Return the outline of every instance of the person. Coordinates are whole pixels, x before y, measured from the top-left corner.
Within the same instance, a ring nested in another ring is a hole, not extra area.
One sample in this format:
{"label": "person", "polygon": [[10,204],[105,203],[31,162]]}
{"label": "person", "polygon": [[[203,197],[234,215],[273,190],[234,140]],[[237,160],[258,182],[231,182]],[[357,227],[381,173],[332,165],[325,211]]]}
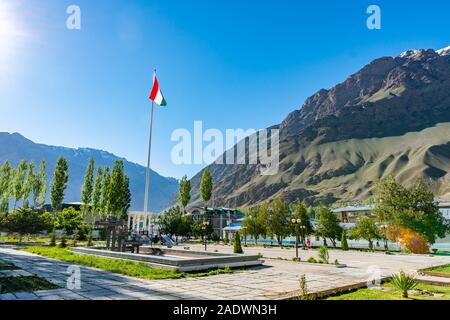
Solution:
{"label": "person", "polygon": [[311,248],[311,244],[310,239],[307,239],[306,243],[307,249],[310,249]]}

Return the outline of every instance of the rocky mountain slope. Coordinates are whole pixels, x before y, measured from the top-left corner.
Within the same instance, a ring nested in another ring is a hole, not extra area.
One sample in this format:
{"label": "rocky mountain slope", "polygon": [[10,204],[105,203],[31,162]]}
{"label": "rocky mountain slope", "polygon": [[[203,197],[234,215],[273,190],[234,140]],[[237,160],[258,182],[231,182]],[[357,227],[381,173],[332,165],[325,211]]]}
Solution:
{"label": "rocky mountain slope", "polygon": [[[75,149],[37,144],[17,133],[9,134],[11,133],[0,132],[0,166],[7,159],[14,168],[23,159],[30,161],[34,161],[38,168],[40,160],[45,160],[47,165],[47,175],[48,183],[50,183],[57,157],[63,156],[69,161],[69,181],[65,199],[65,202],[80,201],[80,192],[83,181],[86,168],[91,157],[95,160],[95,166],[103,166],[108,165],[111,169],[115,160],[119,159],[124,160],[124,164],[127,175],[130,177],[130,187],[132,195],[132,210],[143,210],[145,182],[145,167],[139,165],[118,157],[113,154],[100,150],[85,148]],[[152,170],[150,178],[153,187],[150,191],[149,209],[152,211],[158,212],[164,209],[167,205],[171,196],[177,191],[178,183],[176,179],[163,177]]]}
{"label": "rocky mountain slope", "polygon": [[[375,181],[391,173],[404,184],[411,185],[418,176],[430,179],[437,193],[444,197],[449,191],[450,149],[450,51],[449,47],[441,50],[409,50],[396,57],[384,57],[375,60],[336,86],[328,90],[322,89],[306,100],[301,108],[289,114],[283,122],[275,127],[280,129],[280,169],[277,175],[261,177],[257,165],[223,165],[213,164],[208,167],[214,178],[214,204],[230,206],[247,206],[279,195],[292,201],[298,198],[305,200],[309,203],[364,200],[369,197]],[[197,193],[201,172],[192,179],[195,193],[194,204],[200,203]]]}

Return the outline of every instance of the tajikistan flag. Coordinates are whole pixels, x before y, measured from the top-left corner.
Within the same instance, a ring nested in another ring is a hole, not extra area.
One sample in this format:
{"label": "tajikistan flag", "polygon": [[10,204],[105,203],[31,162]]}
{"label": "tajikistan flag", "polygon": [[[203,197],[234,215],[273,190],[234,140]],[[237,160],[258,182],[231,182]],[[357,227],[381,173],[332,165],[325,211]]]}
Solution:
{"label": "tajikistan flag", "polygon": [[167,104],[165,99],[164,98],[159,86],[158,81],[156,77],[156,71],[154,72],[153,83],[153,87],[150,94],[149,99],[153,101],[157,104],[161,106],[166,106]]}

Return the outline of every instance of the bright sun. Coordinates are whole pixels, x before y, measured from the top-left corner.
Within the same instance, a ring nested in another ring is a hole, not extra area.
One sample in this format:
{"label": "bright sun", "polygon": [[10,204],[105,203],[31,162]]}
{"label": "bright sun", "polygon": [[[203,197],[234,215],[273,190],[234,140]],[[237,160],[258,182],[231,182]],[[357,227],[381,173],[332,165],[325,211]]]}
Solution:
{"label": "bright sun", "polygon": [[18,27],[17,22],[13,9],[4,2],[0,2],[0,64],[1,62],[0,68],[5,66],[6,63],[10,61],[14,54],[19,43],[19,39],[23,34]]}

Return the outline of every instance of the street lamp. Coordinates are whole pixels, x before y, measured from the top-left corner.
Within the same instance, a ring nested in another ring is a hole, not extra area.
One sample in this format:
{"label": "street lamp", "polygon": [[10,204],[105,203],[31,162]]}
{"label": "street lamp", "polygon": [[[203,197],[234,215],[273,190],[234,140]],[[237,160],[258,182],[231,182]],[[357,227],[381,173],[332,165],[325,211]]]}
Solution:
{"label": "street lamp", "polygon": [[247,227],[245,226],[243,227],[242,227],[244,234],[243,233],[244,239],[244,244],[245,248],[247,246],[246,241],[247,235],[247,231],[246,233]]}
{"label": "street lamp", "polygon": [[291,221],[291,222],[294,226],[296,235],[295,245],[296,253],[296,258],[298,261],[298,251],[299,233],[299,228],[298,228],[302,222],[301,219],[295,219],[294,217]]}
{"label": "street lamp", "polygon": [[202,227],[204,235],[204,246],[206,252],[207,250],[207,243],[206,234],[207,228],[209,224],[209,221],[205,220],[204,222],[203,220]]}

